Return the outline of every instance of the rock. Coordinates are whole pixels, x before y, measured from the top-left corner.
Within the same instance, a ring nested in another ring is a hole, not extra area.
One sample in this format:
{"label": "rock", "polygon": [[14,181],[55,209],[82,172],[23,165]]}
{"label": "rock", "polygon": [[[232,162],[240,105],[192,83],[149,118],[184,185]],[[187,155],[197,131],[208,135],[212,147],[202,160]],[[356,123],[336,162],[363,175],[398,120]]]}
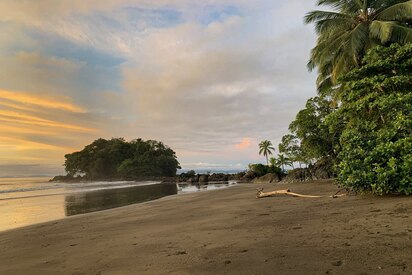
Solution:
{"label": "rock", "polygon": [[306,168],[297,168],[289,171],[286,177],[281,181],[285,183],[302,182],[312,180],[329,179],[334,177],[333,168],[333,164],[331,158],[326,157],[317,161],[314,165],[310,165]]}
{"label": "rock", "polygon": [[246,172],[242,179],[243,180],[249,180],[249,181],[254,179],[258,176],[257,175],[254,171],[250,170]]}
{"label": "rock", "polygon": [[199,175],[195,175],[197,176],[189,177],[191,178],[187,179],[187,182],[191,183],[195,183],[199,182]]}
{"label": "rock", "polygon": [[290,170],[287,175],[283,180],[282,178],[282,182],[286,183],[301,182],[306,181],[311,179],[311,176],[308,168],[295,168],[297,169]]}
{"label": "rock", "polygon": [[244,177],[246,173],[247,172],[237,172],[239,173],[229,175],[229,180],[242,180]]}
{"label": "rock", "polygon": [[315,164],[309,167],[313,180],[324,179],[328,179],[334,177],[333,168],[333,164],[332,159],[328,157],[324,157],[316,162]]}
{"label": "rock", "polygon": [[228,181],[229,179],[229,175],[222,173],[213,173],[215,174],[211,174],[208,179],[210,183],[211,182],[213,182],[217,181],[215,182]]}
{"label": "rock", "polygon": [[205,174],[207,175],[200,175],[198,178],[198,182],[201,183],[207,183],[209,180],[209,175]]}
{"label": "rock", "polygon": [[277,174],[269,173],[261,177],[256,178],[252,180],[252,183],[270,183],[279,182],[280,180],[279,176]]}

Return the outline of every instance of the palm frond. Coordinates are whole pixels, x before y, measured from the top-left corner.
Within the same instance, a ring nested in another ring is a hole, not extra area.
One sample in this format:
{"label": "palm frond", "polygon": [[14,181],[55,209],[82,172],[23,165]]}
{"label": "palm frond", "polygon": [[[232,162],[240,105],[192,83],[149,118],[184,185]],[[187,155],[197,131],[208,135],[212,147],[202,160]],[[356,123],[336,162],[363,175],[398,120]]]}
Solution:
{"label": "palm frond", "polygon": [[410,0],[375,0],[373,4],[376,9],[385,9],[394,5],[401,3],[407,2]]}
{"label": "palm frond", "polygon": [[393,42],[397,42],[403,44],[412,42],[412,28],[407,27],[399,25],[395,22],[387,21],[385,22],[376,20],[371,23],[370,27],[370,31],[371,37],[378,39],[384,44],[390,41]]}
{"label": "palm frond", "polygon": [[319,6],[328,6],[335,10],[339,10],[341,12],[349,14],[354,14],[356,13],[363,8],[364,0],[319,0],[318,3]]}
{"label": "palm frond", "polygon": [[386,21],[403,21],[412,19],[412,1],[407,1],[407,2],[396,4],[385,9],[380,12],[376,17],[377,20]]}
{"label": "palm frond", "polygon": [[319,21],[319,20],[334,19],[346,19],[351,18],[350,16],[341,13],[328,11],[314,10],[315,11],[308,12],[304,18],[304,22],[307,24]]}
{"label": "palm frond", "polygon": [[331,34],[338,31],[343,31],[350,28],[355,24],[356,24],[356,20],[354,18],[348,17],[349,18],[344,18],[326,19],[320,20],[315,23],[315,29],[318,34],[323,34],[321,35],[327,36],[328,33]]}

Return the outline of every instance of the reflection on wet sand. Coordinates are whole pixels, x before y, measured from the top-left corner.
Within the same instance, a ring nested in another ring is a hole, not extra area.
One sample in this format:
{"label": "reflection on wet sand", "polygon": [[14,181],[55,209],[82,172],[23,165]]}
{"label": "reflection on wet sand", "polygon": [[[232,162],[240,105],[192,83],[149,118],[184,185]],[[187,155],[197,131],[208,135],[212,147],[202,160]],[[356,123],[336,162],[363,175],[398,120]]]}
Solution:
{"label": "reflection on wet sand", "polygon": [[66,216],[69,216],[103,210],[152,200],[160,198],[165,196],[177,194],[177,186],[174,184],[157,184],[153,185],[148,185],[114,189],[99,190],[90,192],[75,194],[70,194],[65,197],[65,212]]}

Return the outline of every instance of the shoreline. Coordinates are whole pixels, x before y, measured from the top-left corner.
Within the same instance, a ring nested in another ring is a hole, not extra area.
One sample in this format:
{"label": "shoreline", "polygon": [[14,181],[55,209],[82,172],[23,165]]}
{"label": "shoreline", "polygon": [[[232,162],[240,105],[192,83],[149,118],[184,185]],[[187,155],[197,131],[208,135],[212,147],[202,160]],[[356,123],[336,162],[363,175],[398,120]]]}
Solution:
{"label": "shoreline", "polygon": [[314,195],[332,195],[338,188],[329,181],[319,181],[300,184],[241,184],[214,192],[200,192],[168,196],[152,201],[70,217],[60,220],[0,232],[0,262],[7,263],[0,266],[0,274],[19,274],[31,272],[45,274],[70,274],[75,273],[98,274],[154,274],[200,274],[219,273],[242,274],[363,273],[399,273],[412,271],[412,265],[409,260],[412,250],[409,245],[412,241],[412,223],[410,219],[412,199],[407,197],[389,197],[379,198],[359,195],[337,198],[299,198],[284,196],[256,199],[256,188],[264,187],[266,191],[288,188],[295,192]]}

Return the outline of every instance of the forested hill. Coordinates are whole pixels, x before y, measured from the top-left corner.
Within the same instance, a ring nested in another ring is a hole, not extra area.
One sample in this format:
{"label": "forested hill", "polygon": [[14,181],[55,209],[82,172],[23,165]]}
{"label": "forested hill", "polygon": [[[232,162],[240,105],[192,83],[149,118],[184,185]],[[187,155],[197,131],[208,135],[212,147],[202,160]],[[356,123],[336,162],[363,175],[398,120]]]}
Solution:
{"label": "forested hill", "polygon": [[121,138],[113,138],[109,140],[100,138],[88,145],[81,151],[65,155],[65,161],[64,165],[68,177],[82,176],[84,180],[102,180],[125,179],[133,179],[148,176],[163,176],[167,177],[176,175],[177,169],[181,169],[175,153],[171,148],[158,141],[150,140],[145,141],[139,138],[128,142]]}

